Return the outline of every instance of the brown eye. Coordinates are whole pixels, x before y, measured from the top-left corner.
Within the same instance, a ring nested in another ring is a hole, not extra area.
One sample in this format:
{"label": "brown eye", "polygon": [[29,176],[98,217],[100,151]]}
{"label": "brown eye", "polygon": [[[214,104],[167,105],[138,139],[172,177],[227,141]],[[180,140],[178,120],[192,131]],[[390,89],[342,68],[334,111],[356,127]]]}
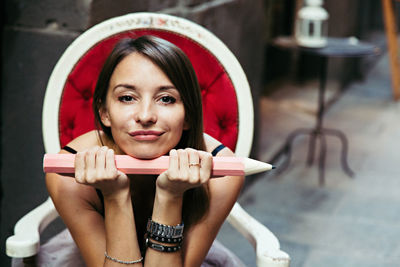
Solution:
{"label": "brown eye", "polygon": [[170,96],[162,96],[164,97],[160,97],[162,98],[160,99],[162,103],[167,104],[171,104],[176,102],[176,99],[174,97]]}
{"label": "brown eye", "polygon": [[125,95],[127,96],[122,96],[118,97],[118,100],[122,102],[129,102],[133,101],[133,97],[131,96]]}

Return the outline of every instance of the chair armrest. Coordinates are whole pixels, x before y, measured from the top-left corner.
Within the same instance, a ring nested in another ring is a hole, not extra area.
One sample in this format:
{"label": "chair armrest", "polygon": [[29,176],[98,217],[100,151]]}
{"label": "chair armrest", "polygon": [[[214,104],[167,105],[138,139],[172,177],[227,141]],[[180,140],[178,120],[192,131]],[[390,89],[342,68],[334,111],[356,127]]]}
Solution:
{"label": "chair armrest", "polygon": [[46,226],[56,218],[57,218],[58,214],[51,199],[49,197],[45,202],[31,211],[19,220],[16,224],[14,228],[14,235],[9,237],[6,241],[6,254],[11,257],[19,258],[23,258],[28,257],[35,255],[38,251],[40,246],[40,234],[46,227]]}
{"label": "chair armrest", "polygon": [[288,267],[290,262],[290,258],[288,254],[280,250],[280,243],[274,234],[267,228],[251,216],[236,202],[228,218],[228,222],[246,238],[253,246],[256,251],[257,261],[257,267]]}

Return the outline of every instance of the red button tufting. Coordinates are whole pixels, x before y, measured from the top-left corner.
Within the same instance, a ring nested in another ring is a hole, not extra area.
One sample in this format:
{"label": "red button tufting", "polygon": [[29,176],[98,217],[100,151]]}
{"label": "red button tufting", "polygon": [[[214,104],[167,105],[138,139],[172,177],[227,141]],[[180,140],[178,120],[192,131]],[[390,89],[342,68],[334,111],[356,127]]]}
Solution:
{"label": "red button tufting", "polygon": [[92,94],[90,90],[84,90],[82,93],[82,98],[87,101],[91,99],[92,98]]}

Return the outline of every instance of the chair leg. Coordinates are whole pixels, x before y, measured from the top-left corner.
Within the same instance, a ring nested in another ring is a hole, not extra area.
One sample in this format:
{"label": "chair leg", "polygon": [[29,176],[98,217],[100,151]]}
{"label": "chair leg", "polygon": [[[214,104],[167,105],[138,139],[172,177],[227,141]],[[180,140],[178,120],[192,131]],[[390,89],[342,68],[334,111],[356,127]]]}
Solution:
{"label": "chair leg", "polygon": [[36,259],[36,255],[29,257],[27,257],[23,259],[24,267],[37,267]]}
{"label": "chair leg", "polygon": [[391,75],[393,92],[393,96],[395,100],[400,100],[400,72],[398,47],[397,38],[397,32],[395,16],[394,12],[394,8],[392,0],[382,0],[383,16],[384,19],[387,42],[389,53],[391,71]]}

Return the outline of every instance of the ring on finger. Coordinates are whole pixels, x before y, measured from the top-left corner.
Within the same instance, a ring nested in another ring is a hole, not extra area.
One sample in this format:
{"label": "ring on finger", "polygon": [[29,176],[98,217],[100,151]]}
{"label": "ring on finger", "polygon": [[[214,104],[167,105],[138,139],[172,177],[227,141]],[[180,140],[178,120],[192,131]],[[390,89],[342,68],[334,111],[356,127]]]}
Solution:
{"label": "ring on finger", "polygon": [[189,167],[194,166],[200,166],[200,163],[189,163]]}

